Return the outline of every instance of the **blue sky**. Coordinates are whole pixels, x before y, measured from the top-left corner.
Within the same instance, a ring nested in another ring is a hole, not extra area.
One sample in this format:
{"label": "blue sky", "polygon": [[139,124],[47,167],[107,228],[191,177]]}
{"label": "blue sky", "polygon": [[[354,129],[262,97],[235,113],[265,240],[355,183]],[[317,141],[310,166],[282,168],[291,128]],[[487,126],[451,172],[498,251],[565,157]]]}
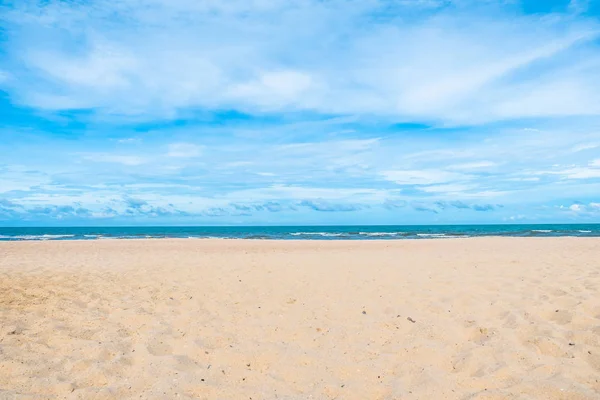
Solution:
{"label": "blue sky", "polygon": [[0,225],[325,224],[370,224],[600,222],[600,0],[360,0],[230,0],[96,0],[0,1]]}

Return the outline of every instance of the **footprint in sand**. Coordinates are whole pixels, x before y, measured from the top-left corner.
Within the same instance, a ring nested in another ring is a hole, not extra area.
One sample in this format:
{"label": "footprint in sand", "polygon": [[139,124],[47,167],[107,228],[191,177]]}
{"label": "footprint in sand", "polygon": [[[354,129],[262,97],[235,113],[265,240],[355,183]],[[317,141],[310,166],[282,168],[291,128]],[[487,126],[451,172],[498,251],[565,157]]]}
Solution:
{"label": "footprint in sand", "polygon": [[483,344],[489,340],[494,336],[496,332],[494,329],[490,329],[483,327],[478,327],[474,329],[473,329],[469,339],[471,341],[478,344]]}
{"label": "footprint in sand", "polygon": [[561,297],[569,294],[569,293],[561,289],[553,289],[550,291],[551,295],[558,297]]}
{"label": "footprint in sand", "polygon": [[173,351],[172,347],[168,344],[162,340],[156,339],[148,343],[147,348],[149,353],[155,356],[160,356],[171,355]]}
{"label": "footprint in sand", "polygon": [[529,340],[528,343],[534,346],[539,354],[555,357],[562,358],[570,358],[571,355],[556,339],[548,337],[536,337]]}
{"label": "footprint in sand", "polygon": [[503,327],[506,328],[516,328],[518,327],[517,316],[512,312],[507,312],[507,316],[503,317],[504,322]]}
{"label": "footprint in sand", "polygon": [[573,317],[572,313],[570,311],[562,309],[558,309],[553,312],[550,313],[546,318],[550,320],[561,325],[569,324],[572,321]]}
{"label": "footprint in sand", "polygon": [[198,363],[189,357],[185,355],[175,355],[173,358],[175,368],[180,371],[191,371],[199,368]]}

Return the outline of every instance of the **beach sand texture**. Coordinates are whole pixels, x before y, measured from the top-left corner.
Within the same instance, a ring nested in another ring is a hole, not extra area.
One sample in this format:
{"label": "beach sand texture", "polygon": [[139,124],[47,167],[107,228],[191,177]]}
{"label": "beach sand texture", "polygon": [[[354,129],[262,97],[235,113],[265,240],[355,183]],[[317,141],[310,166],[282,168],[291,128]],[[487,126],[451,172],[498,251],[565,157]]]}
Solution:
{"label": "beach sand texture", "polygon": [[600,399],[600,238],[479,238],[442,240],[356,241],[133,240],[20,242],[0,242],[0,399],[130,399],[547,399]]}

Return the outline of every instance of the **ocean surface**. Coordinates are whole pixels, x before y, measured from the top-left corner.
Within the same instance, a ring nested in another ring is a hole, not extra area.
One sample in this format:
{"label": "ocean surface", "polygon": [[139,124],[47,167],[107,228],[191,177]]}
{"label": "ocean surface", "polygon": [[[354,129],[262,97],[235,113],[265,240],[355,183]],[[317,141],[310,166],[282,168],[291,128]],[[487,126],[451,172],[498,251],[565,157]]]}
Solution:
{"label": "ocean surface", "polygon": [[563,236],[586,237],[600,237],[600,224],[545,224],[543,225],[460,225],[386,226],[337,226],[231,227],[38,227],[0,228],[0,241],[47,240],[91,240],[114,239],[175,238],[203,239],[210,238],[237,239],[313,240],[375,240],[447,238],[494,236],[523,237],[558,237]]}

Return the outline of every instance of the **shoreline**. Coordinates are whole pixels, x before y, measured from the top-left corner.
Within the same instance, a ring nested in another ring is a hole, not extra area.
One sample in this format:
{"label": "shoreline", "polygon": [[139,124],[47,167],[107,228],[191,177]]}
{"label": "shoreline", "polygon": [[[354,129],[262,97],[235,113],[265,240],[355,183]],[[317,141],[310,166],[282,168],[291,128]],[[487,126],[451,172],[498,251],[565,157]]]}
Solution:
{"label": "shoreline", "polygon": [[554,240],[558,239],[575,240],[600,240],[600,236],[576,236],[572,235],[556,236],[525,236],[480,235],[476,236],[458,236],[407,238],[347,238],[325,239],[310,238],[310,239],[283,238],[279,239],[267,238],[220,238],[212,237],[208,238],[200,237],[155,237],[133,238],[108,237],[96,238],[86,238],[34,239],[0,239],[0,246],[4,243],[41,242],[90,242],[123,241],[139,242],[146,241],[198,241],[207,242],[214,241],[239,242],[290,243],[333,243],[342,242],[361,243],[365,242],[388,243],[409,242],[436,241],[487,240],[491,239],[510,240]]}

